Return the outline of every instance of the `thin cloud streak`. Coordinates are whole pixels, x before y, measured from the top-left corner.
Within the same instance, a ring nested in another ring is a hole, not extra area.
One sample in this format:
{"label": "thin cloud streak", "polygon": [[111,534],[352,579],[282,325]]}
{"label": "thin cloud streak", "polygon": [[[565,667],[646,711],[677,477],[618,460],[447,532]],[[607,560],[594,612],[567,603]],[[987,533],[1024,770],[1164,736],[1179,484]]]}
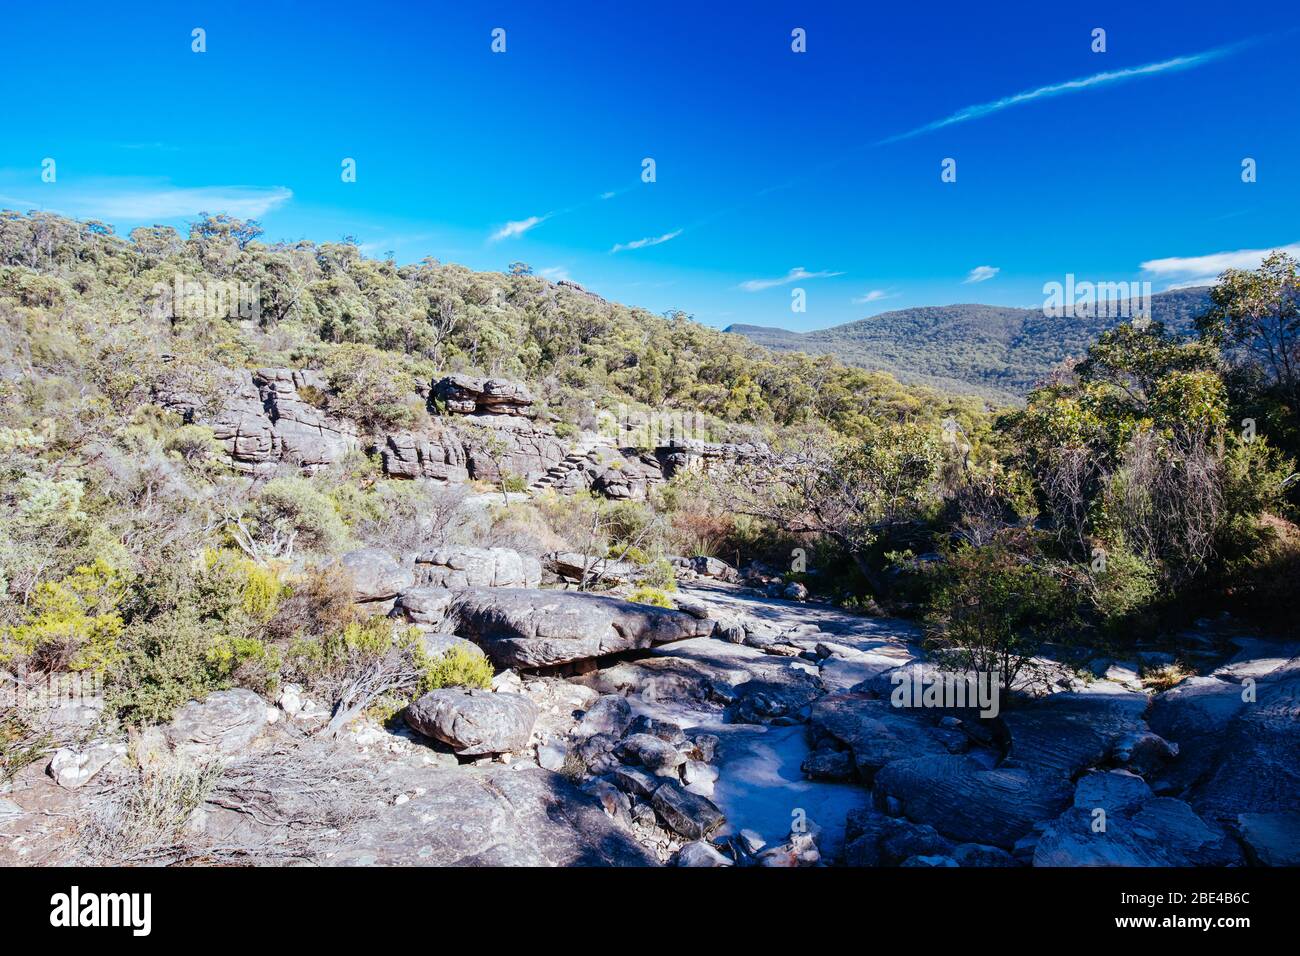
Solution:
{"label": "thin cloud streak", "polygon": [[843,272],[828,271],[810,272],[801,266],[791,269],[784,277],[765,279],[753,279],[740,283],[739,288],[749,292],[756,292],[788,284],[796,281],[841,276]]}
{"label": "thin cloud streak", "polygon": [[1187,70],[1235,54],[1253,41],[1240,43],[1135,67],[1101,72],[1090,76],[1048,85],[1017,93],[989,102],[966,107],[946,117],[879,141],[878,145],[893,143],[956,124],[985,116],[1017,105],[1163,73]]}
{"label": "thin cloud streak", "polygon": [[648,237],[624,243],[617,243],[610,250],[610,254],[653,246],[668,242],[678,237],[684,232],[683,227],[656,237]]}

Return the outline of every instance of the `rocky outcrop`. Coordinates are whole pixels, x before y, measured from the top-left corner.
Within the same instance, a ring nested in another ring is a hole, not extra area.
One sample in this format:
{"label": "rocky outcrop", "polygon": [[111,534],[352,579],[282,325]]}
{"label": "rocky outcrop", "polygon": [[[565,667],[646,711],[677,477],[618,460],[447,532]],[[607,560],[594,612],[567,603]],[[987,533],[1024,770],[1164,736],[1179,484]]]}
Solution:
{"label": "rocky outcrop", "polygon": [[472,588],[458,593],[447,610],[458,634],[476,641],[499,666],[529,668],[548,667],[710,634],[713,626],[686,613],[584,592],[551,591],[517,588]]}
{"label": "rocky outcrop", "polygon": [[459,435],[445,426],[435,425],[422,432],[400,432],[387,435],[380,451],[384,473],[391,478],[423,478],[451,482],[462,482],[470,479],[464,446]]}
{"label": "rocky outcrop", "polygon": [[542,567],[538,559],[504,548],[447,547],[425,552],[416,557],[414,575],[416,585],[421,588],[440,587],[456,589],[502,587],[535,588],[541,584]]}
{"label": "rocky outcrop", "polygon": [[436,381],[433,386],[433,396],[448,412],[463,415],[482,414],[505,415],[525,415],[529,413],[534,400],[526,385],[515,381],[497,378],[453,374]]}
{"label": "rocky outcrop", "polygon": [[1149,703],[1145,694],[1085,694],[1059,693],[1037,700],[1023,702],[1003,713],[1002,718],[1009,741],[1005,765],[1055,771],[1071,778],[1080,771],[1103,762],[1126,738],[1148,731],[1143,715]]}
{"label": "rocky outcrop", "polygon": [[404,715],[406,722],[419,733],[447,744],[461,756],[517,752],[526,747],[538,715],[537,708],[527,697],[513,693],[455,688],[442,688],[427,693],[409,706]]}
{"label": "rocky outcrop", "polygon": [[320,371],[268,368],[255,371],[232,371],[224,374],[217,407],[214,411],[199,393],[176,388],[158,393],[158,404],[181,414],[187,422],[210,426],[235,467],[250,474],[272,473],[281,461],[297,464],[309,472],[338,461],[348,452],[360,446],[356,428],[351,422],[330,416],[304,397],[304,392],[314,397],[328,392],[328,383]]}

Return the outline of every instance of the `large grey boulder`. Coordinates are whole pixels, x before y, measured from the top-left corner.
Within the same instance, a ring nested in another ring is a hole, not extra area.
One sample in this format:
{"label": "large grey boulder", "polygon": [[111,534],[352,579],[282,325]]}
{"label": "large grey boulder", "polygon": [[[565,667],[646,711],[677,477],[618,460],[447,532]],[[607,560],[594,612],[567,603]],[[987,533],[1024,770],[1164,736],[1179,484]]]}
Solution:
{"label": "large grey boulder", "polygon": [[179,708],[170,724],[162,730],[163,737],[174,752],[181,756],[199,759],[243,753],[265,732],[270,722],[270,705],[257,694],[245,688],[213,692],[202,701],[192,701]]}
{"label": "large grey boulder", "polygon": [[658,861],[603,812],[599,803],[557,774],[538,768],[463,768],[428,771],[421,775],[415,797],[382,810],[378,815],[348,826],[321,853],[321,862],[344,866],[653,866]]}
{"label": "large grey boulder", "polygon": [[415,582],[420,588],[443,587],[454,589],[492,587],[538,587],[541,582],[541,565],[538,559],[507,548],[485,548],[458,546],[441,548],[421,553],[415,560]]}
{"label": "large grey boulder", "polygon": [[419,625],[430,628],[441,628],[446,620],[448,611],[456,593],[447,588],[413,588],[400,593],[391,612],[391,616]]}
{"label": "large grey boulder", "polygon": [[1070,802],[1075,788],[1058,772],[1001,767],[989,770],[970,756],[944,755],[895,760],[876,773],[874,795],[878,802],[893,798],[911,821],[928,824],[955,841],[987,844],[1010,849],[1040,821],[1056,817]]}
{"label": "large grey boulder", "polygon": [[1103,809],[1109,815],[1125,812],[1139,807],[1154,797],[1153,791],[1141,776],[1121,770],[1106,771],[1092,771],[1079,778],[1074,795],[1074,806],[1088,810]]}
{"label": "large grey boulder", "polygon": [[585,739],[601,733],[620,737],[625,733],[632,721],[632,713],[630,705],[625,697],[615,694],[608,694],[600,697],[588,708],[572,733],[575,738]]}
{"label": "large grey boulder", "polygon": [[427,693],[409,706],[404,715],[407,723],[419,733],[447,744],[461,756],[515,752],[526,748],[539,711],[529,698],[519,694],[455,688],[442,688]]}
{"label": "large grey boulder", "polygon": [[338,562],[350,575],[353,587],[353,600],[358,603],[389,601],[414,584],[414,572],[410,566],[397,560],[390,553],[378,548],[369,548],[345,553]]}
{"label": "large grey boulder", "polygon": [[682,612],[581,592],[550,591],[516,588],[472,588],[459,592],[447,611],[456,623],[455,632],[478,643],[496,663],[504,667],[536,668],[550,666],[707,635],[714,625]]}
{"label": "large grey boulder", "polygon": [[1240,862],[1240,852],[1223,830],[1199,817],[1186,802],[1169,798],[1153,798],[1136,809],[1105,814],[1103,830],[1096,812],[1077,806],[1065,811],[1044,830],[1035,847],[1033,861],[1035,866],[1223,866]]}

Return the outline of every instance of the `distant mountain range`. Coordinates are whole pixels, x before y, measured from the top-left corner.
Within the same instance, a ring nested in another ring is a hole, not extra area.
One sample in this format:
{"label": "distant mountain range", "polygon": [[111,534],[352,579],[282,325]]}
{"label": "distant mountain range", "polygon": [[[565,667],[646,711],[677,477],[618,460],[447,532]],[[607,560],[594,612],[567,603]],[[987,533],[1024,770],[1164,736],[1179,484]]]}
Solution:
{"label": "distant mountain range", "polygon": [[[777,328],[738,324],[726,328],[772,350],[834,355],[847,364],[890,373],[905,383],[929,385],[947,391],[980,395],[994,401],[1018,401],[1050,370],[1067,357],[1080,356],[1101,333],[1126,319],[1105,316],[1048,318],[1042,310],[970,304],[902,309],[817,331],[800,333]],[[1151,298],[1152,318],[1179,332],[1192,332],[1195,318],[1210,307],[1209,286],[1158,293]]]}

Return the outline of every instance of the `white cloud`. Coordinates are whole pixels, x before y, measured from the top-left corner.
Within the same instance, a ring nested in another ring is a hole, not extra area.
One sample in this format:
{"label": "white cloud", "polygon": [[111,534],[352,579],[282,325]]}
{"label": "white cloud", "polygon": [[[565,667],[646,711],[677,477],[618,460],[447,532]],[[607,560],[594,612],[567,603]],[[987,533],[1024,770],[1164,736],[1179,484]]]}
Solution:
{"label": "white cloud", "polygon": [[658,245],[675,239],[683,233],[684,229],[680,228],[656,237],[649,237],[625,243],[615,244],[609,252],[613,253]]}
{"label": "white cloud", "polygon": [[537,274],[554,282],[565,281],[572,281],[571,276],[567,269],[563,267],[551,267],[538,270]]}
{"label": "white cloud", "polygon": [[963,284],[978,283],[994,278],[1000,271],[1000,267],[994,267],[985,265],[981,265],[974,268],[968,273],[967,277],[963,280]]}
{"label": "white cloud", "polygon": [[[1217,284],[1219,273],[1229,269],[1255,269],[1273,249],[1243,249],[1190,257],[1169,257],[1141,262],[1141,268],[1153,277],[1171,281],[1165,289],[1176,289]],[[1292,256],[1300,256],[1300,243],[1293,243],[1276,249]]]}
{"label": "white cloud", "polygon": [[522,235],[548,219],[549,215],[543,216],[532,216],[522,220],[508,222],[490,236],[490,241],[498,241],[509,238],[514,238]]}
{"label": "white cloud", "polygon": [[745,291],[756,292],[788,284],[796,281],[839,276],[845,274],[842,272],[826,271],[810,272],[801,266],[791,269],[784,277],[765,279],[752,279],[741,283],[739,287]]}
{"label": "white cloud", "polygon": [[880,289],[873,289],[861,296],[855,297],[851,300],[854,304],[865,304],[894,297],[898,294]]}
{"label": "white cloud", "polygon": [[883,140],[882,144],[906,139],[958,123],[988,115],[1016,105],[1153,75],[1189,69],[1235,53],[1249,44],[1241,43],[1134,67],[1100,72],[1090,76],[1039,87],[1007,96],[997,100],[965,107],[946,117]]}
{"label": "white cloud", "polygon": [[288,202],[294,195],[288,187],[230,186],[178,187],[164,182],[136,179],[99,179],[70,183],[60,182],[28,194],[43,208],[78,218],[94,218],[115,222],[155,222],[193,217],[199,213],[226,214],[243,219],[257,219]]}

